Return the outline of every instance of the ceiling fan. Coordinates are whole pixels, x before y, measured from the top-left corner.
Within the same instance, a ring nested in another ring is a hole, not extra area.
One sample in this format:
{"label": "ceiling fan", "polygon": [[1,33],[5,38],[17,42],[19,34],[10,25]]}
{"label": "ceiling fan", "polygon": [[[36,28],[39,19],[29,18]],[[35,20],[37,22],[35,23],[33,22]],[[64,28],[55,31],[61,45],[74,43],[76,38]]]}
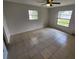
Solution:
{"label": "ceiling fan", "polygon": [[59,2],[55,2],[52,0],[46,0],[46,2],[41,5],[52,6],[54,4],[62,4]]}

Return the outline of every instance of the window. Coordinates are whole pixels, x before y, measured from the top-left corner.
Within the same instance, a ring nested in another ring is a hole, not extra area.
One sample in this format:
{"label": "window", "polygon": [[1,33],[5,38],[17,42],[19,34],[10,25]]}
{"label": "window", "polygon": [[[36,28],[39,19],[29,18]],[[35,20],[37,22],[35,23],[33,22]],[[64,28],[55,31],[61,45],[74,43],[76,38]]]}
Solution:
{"label": "window", "polygon": [[58,14],[58,19],[57,24],[62,26],[69,27],[70,19],[71,19],[72,11],[70,10],[68,11],[59,11]]}
{"label": "window", "polygon": [[27,11],[29,12],[29,20],[38,20],[38,12],[35,10],[31,10]]}

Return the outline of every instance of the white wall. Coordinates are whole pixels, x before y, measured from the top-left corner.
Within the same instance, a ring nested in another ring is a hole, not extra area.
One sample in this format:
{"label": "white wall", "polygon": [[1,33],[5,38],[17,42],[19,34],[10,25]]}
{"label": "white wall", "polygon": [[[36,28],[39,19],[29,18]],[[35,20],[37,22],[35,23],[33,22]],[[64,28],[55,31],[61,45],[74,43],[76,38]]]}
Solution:
{"label": "white wall", "polygon": [[4,12],[3,17],[3,25],[5,33],[7,38],[6,38],[9,43],[10,38],[10,34],[6,21],[6,17]]}
{"label": "white wall", "polygon": [[[4,9],[6,16],[7,19],[6,20],[7,25],[9,30],[10,30],[10,34],[13,35],[15,34],[24,32],[32,30],[41,28],[45,26],[46,26],[47,21],[48,17],[47,14],[48,16],[47,12],[48,10],[46,8],[38,7],[27,5],[15,3],[9,2],[4,2]],[[38,12],[39,19],[36,21],[31,21],[29,20],[28,11],[30,9],[39,11]]]}
{"label": "white wall", "polygon": [[[49,25],[49,26],[62,30],[71,34],[74,33],[75,33],[75,5],[68,5],[70,6],[65,6],[52,8],[49,9],[49,20],[48,18],[49,22],[48,21]],[[60,11],[64,11],[65,10],[73,10],[73,12],[71,18],[69,27],[65,27],[63,26],[57,25],[57,19],[59,10]]]}

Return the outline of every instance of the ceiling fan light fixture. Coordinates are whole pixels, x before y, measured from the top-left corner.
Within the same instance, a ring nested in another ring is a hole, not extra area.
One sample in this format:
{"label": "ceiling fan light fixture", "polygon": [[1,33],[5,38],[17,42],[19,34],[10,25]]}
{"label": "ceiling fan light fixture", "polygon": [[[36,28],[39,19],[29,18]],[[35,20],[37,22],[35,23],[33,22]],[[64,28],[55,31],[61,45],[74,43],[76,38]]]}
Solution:
{"label": "ceiling fan light fixture", "polygon": [[50,4],[46,4],[46,6],[50,7]]}

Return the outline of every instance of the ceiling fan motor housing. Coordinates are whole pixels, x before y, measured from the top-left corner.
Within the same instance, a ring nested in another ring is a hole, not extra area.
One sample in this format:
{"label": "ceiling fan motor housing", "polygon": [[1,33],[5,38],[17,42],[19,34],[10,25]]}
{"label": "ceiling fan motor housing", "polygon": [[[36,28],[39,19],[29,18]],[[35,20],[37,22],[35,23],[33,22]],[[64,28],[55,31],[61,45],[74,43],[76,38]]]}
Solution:
{"label": "ceiling fan motor housing", "polygon": [[51,4],[49,5],[52,6],[52,1],[54,0],[47,0],[47,4]]}

